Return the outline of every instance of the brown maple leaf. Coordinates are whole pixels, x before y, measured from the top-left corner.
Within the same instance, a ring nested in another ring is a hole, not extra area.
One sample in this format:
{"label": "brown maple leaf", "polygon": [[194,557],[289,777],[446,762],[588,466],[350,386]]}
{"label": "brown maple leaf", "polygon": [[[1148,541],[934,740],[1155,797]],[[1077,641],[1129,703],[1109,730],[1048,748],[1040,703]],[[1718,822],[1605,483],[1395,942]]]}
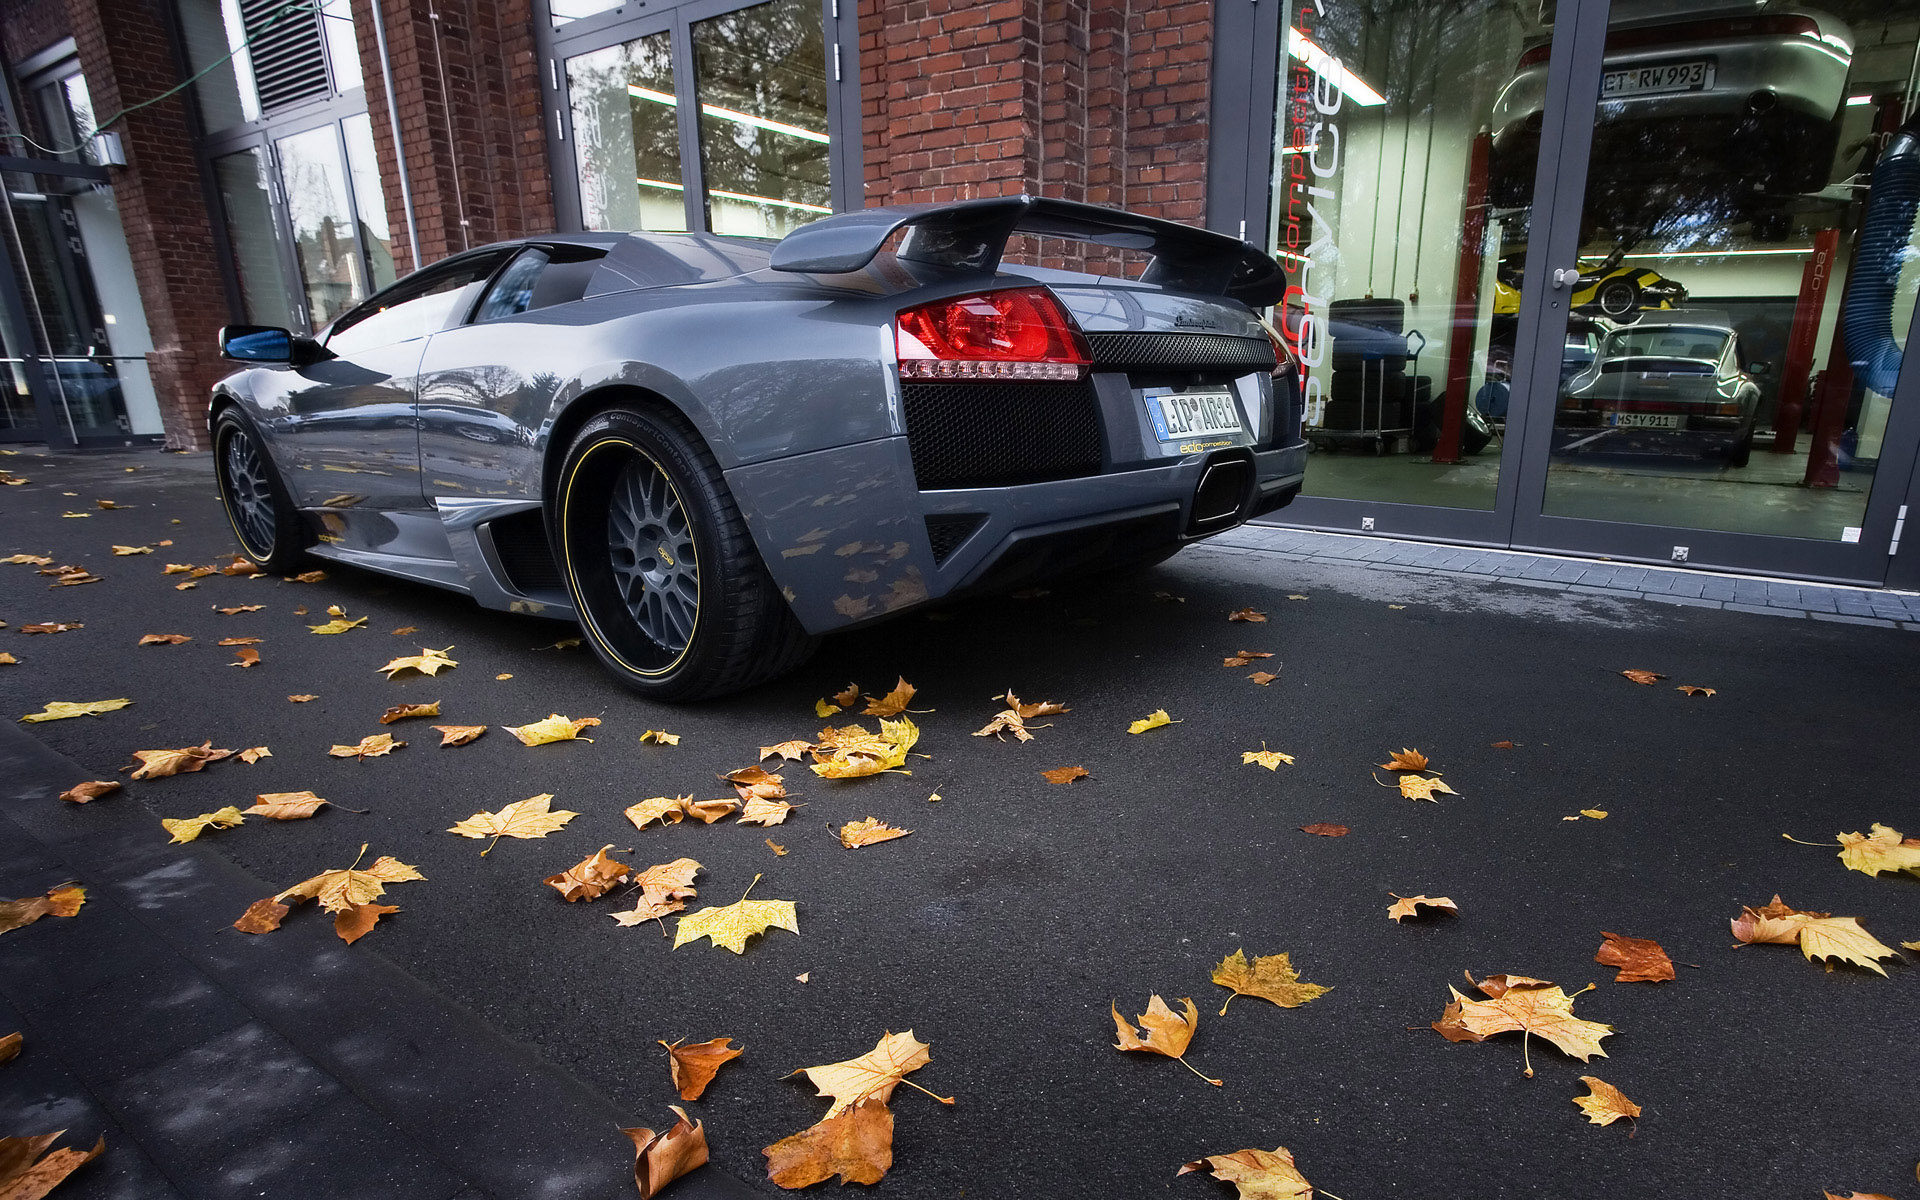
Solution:
{"label": "brown maple leaf", "polygon": [[39,1200],[57,1187],[82,1166],[100,1156],[105,1150],[104,1135],[88,1150],[65,1149],[47,1150],[68,1131],[62,1129],[52,1133],[21,1137],[0,1137],[0,1196],[8,1200]]}
{"label": "brown maple leaf", "polygon": [[914,831],[890,826],[871,816],[860,821],[846,823],[836,832],[844,848],[853,849],[907,836]]}
{"label": "brown maple leaf", "polygon": [[416,868],[385,855],[363,870],[358,868],[359,857],[364,857],[367,847],[364,843],[350,868],[327,870],[264,900],[255,902],[234,926],[244,932],[263,933],[276,929],[289,906],[312,898],[326,911],[335,915],[335,934],[350,944],[369,931],[382,915],[398,909],[372,903],[383,895],[386,884],[425,880]]}
{"label": "brown maple leaf", "polygon": [[69,802],[83,804],[103,795],[119,790],[123,785],[117,781],[88,781],[77,784],[59,795],[60,799]]}
{"label": "brown maple leaf", "polygon": [[1318,822],[1299,827],[1304,832],[1320,836],[1331,837],[1342,837],[1350,833],[1349,827],[1341,824]]}
{"label": "brown maple leaf", "polygon": [[802,739],[794,739],[773,745],[759,747],[759,758],[763,760],[776,755],[784,759],[794,761],[803,761],[813,744],[809,741]]}
{"label": "brown maple leaf", "polygon": [[0,1065],[10,1061],[18,1055],[24,1043],[23,1033],[17,1031],[0,1037]]}
{"label": "brown maple leaf", "polygon": [[0,934],[7,933],[33,923],[46,916],[66,918],[74,916],[86,901],[85,887],[71,881],[56,886],[39,895],[0,902]]}
{"label": "brown maple leaf", "polygon": [[[1388,762],[1379,765],[1379,769],[1404,772],[1429,772],[1430,760],[1423,752],[1409,748],[1392,751]],[[1437,771],[1430,771],[1433,774],[1442,774]]]}
{"label": "brown maple leaf", "polygon": [[682,1039],[673,1042],[657,1041],[670,1052],[670,1079],[684,1101],[698,1100],[723,1064],[743,1054],[744,1047],[731,1047],[732,1037],[717,1037],[708,1041],[685,1046]]}
{"label": "brown maple leaf", "polygon": [[251,648],[242,648],[236,651],[235,661],[229,665],[244,668],[250,668],[259,664],[261,657],[259,652]]}
{"label": "brown maple leaf", "polygon": [[648,920],[657,920],[667,915],[683,911],[686,907],[684,901],[697,895],[692,879],[703,867],[698,861],[683,857],[669,863],[652,866],[634,876],[632,881],[640,888],[640,896],[635,909],[612,914],[614,920],[625,927]]}
{"label": "brown maple leaf", "polygon": [[1265,623],[1268,619],[1267,614],[1253,609],[1249,606],[1230,613],[1228,617],[1229,622],[1235,621],[1255,623]]}
{"label": "brown maple leaf", "polygon": [[1039,773],[1050,783],[1057,785],[1069,784],[1079,779],[1090,777],[1091,772],[1081,766],[1070,766],[1048,770],[1044,770]]}
{"label": "brown maple leaf", "polygon": [[372,903],[365,903],[345,908],[335,914],[334,926],[336,935],[344,942],[350,945],[368,933],[384,915],[399,911],[399,907]]}
{"label": "brown maple leaf", "polygon": [[1419,908],[1423,906],[1439,911],[1458,913],[1458,906],[1449,898],[1420,895],[1409,897],[1401,897],[1394,893],[1388,892],[1396,901],[1388,907],[1388,916],[1397,923],[1409,917],[1417,917]]}
{"label": "brown maple leaf", "polygon": [[1619,968],[1615,982],[1657,982],[1675,979],[1675,972],[1671,960],[1659,943],[1653,940],[1625,936],[1602,931],[1603,942],[1594,956],[1597,963]]}
{"label": "brown maple leaf", "polygon": [[355,745],[335,745],[330,748],[329,755],[338,758],[346,758],[350,757],[362,760],[366,758],[384,756],[399,748],[403,748],[408,744],[403,741],[396,741],[389,733],[365,736]]}
{"label": "brown maple leaf", "polygon": [[755,765],[730,772],[719,777],[732,785],[742,802],[757,798],[770,799],[782,799],[786,794],[783,776]]}
{"label": "brown maple leaf", "polygon": [[1241,948],[1225,959],[1212,970],[1212,981],[1232,991],[1218,1014],[1224,1016],[1233,998],[1242,995],[1251,995],[1268,1000],[1283,1008],[1298,1008],[1331,990],[1321,985],[1302,982],[1291,964],[1287,953],[1256,957],[1250,964]]}
{"label": "brown maple leaf", "polygon": [[980,737],[993,736],[1004,740],[1004,735],[1011,734],[1016,741],[1027,742],[1034,740],[1023,719],[1016,710],[1009,708],[997,713],[986,726],[975,732],[972,736]]}
{"label": "brown maple leaf", "polygon": [[1641,1115],[1642,1107],[1633,1102],[1615,1087],[1594,1076],[1581,1076],[1579,1080],[1589,1087],[1591,1095],[1572,1098],[1572,1102],[1582,1109],[1591,1123],[1597,1125],[1606,1125],[1623,1118],[1632,1119]]}
{"label": "brown maple leaf", "polygon": [[231,756],[233,751],[229,749],[213,749],[209,740],[200,746],[171,749],[134,751],[133,755],[141,765],[130,775],[133,780],[167,777],[179,774],[199,772],[207,764]]}
{"label": "brown maple leaf", "polygon": [[51,634],[77,630],[84,628],[83,623],[51,623],[23,624],[20,628],[20,632],[24,634]]}
{"label": "brown maple leaf", "polygon": [[472,742],[486,732],[489,726],[483,725],[468,726],[452,725],[437,725],[432,727],[436,731],[441,732],[443,736],[440,746],[445,747],[463,746]]}
{"label": "brown maple leaf", "polygon": [[702,1122],[689,1120],[685,1111],[677,1106],[668,1106],[678,1118],[674,1125],[661,1132],[646,1128],[622,1128],[622,1132],[633,1141],[636,1150],[635,1179],[641,1200],[651,1200],[672,1181],[708,1162],[708,1148]]}
{"label": "brown maple leaf", "polygon": [[379,719],[379,723],[386,725],[405,719],[421,717],[436,717],[441,715],[439,700],[427,703],[406,704],[390,706]]}
{"label": "brown maple leaf", "polygon": [[1175,1176],[1209,1169],[1215,1179],[1235,1184],[1239,1200],[1312,1200],[1316,1192],[1296,1167],[1294,1158],[1284,1146],[1272,1151],[1245,1149],[1228,1154],[1214,1155],[1184,1164]]}
{"label": "brown maple leaf", "polygon": [[608,843],[593,855],[563,872],[545,878],[543,882],[555,889],[570,903],[582,900],[594,901],[632,874],[632,868],[611,858],[608,853],[613,847]]}
{"label": "brown maple leaf", "polygon": [[1231,668],[1242,667],[1250,664],[1254,659],[1266,659],[1274,657],[1272,653],[1241,650],[1234,655],[1223,659],[1223,666]]}
{"label": "brown maple leaf", "polygon": [[707,824],[711,824],[742,810],[743,806],[740,800],[731,797],[697,801],[689,799],[682,802],[682,809],[685,814]]}
{"label": "brown maple leaf", "polygon": [[879,1183],[892,1164],[893,1113],[882,1100],[867,1100],[764,1148],[769,1180],[786,1189],[804,1188],[838,1175],[841,1183]]}
{"label": "brown maple leaf", "polygon": [[1508,739],[1490,743],[1491,748],[1502,749],[1515,749],[1515,744],[1512,740]]}
{"label": "brown maple leaf", "polygon": [[180,634],[145,634],[140,637],[137,645],[178,645],[192,640],[191,636]]}
{"label": "brown maple leaf", "polygon": [[1258,671],[1251,674],[1247,677],[1257,684],[1264,687],[1269,685],[1279,677],[1275,674],[1264,671]]}
{"label": "brown maple leaf", "polygon": [[1202,1079],[1217,1087],[1223,1086],[1223,1081],[1206,1076],[1184,1060],[1184,1055],[1197,1029],[1198,1009],[1190,998],[1183,998],[1184,1015],[1175,1014],[1158,994],[1152,994],[1146,1011],[1138,1019],[1141,1033],[1119,1015],[1116,1003],[1110,1005],[1118,1039],[1114,1048],[1125,1051],[1143,1051],[1162,1055],[1177,1060]]}
{"label": "brown maple leaf", "polygon": [[1570,1056],[1586,1061],[1595,1055],[1606,1057],[1599,1040],[1614,1032],[1611,1026],[1573,1016],[1574,999],[1588,988],[1570,995],[1548,981],[1521,976],[1496,975],[1477,982],[1468,974],[1468,979],[1489,999],[1476,1001],[1449,987],[1453,998],[1432,1027],[1450,1041],[1480,1042],[1499,1033],[1519,1031],[1523,1033],[1523,1060],[1528,1078],[1533,1074],[1527,1048],[1527,1037],[1538,1034]]}
{"label": "brown maple leaf", "polygon": [[1795,910],[1785,905],[1777,894],[1771,903],[1760,909],[1744,908],[1742,915],[1731,921],[1734,936],[1744,943],[1798,943],[1806,959],[1836,959],[1866,968],[1884,976],[1886,972],[1876,960],[1883,958],[1898,958],[1897,952],[1880,942],[1862,928],[1855,917],[1835,917],[1826,913]]}
{"label": "brown maple leaf", "polygon": [[1715,688],[1693,685],[1679,685],[1675,688],[1689,696],[1696,696],[1713,697],[1716,693]]}
{"label": "brown maple leaf", "polygon": [[1058,702],[1044,701],[1031,703],[1023,701],[1008,689],[1003,695],[993,698],[1001,701],[1024,721],[1040,716],[1062,714],[1071,711],[1068,706]]}
{"label": "brown maple leaf", "polygon": [[256,637],[230,637],[217,640],[217,645],[224,647],[253,645],[262,643],[264,639]]}
{"label": "brown maple leaf", "polygon": [[243,933],[260,934],[276,931],[291,910],[289,906],[281,903],[271,896],[254,902],[239,919],[233,923],[233,927]]}
{"label": "brown maple leaf", "polygon": [[903,678],[899,677],[895,686],[888,694],[882,697],[867,697],[868,703],[862,714],[880,717],[894,717],[908,711],[908,705],[912,700],[917,689]]}
{"label": "brown maple leaf", "polygon": [[1663,674],[1643,669],[1626,669],[1618,673],[1631,681],[1642,685],[1651,686],[1658,681],[1667,677]]}

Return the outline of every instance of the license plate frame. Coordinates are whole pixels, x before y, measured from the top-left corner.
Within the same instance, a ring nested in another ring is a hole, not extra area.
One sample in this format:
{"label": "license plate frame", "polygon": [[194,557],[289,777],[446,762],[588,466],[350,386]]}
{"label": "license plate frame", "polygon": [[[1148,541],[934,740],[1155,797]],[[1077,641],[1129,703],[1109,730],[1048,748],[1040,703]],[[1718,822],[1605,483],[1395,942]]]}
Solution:
{"label": "license plate frame", "polygon": [[1615,428],[1630,429],[1671,430],[1677,431],[1684,427],[1685,416],[1678,414],[1638,413],[1625,413],[1615,412],[1608,414],[1608,425]]}
{"label": "license plate frame", "polygon": [[1155,439],[1164,447],[1177,447],[1183,454],[1190,445],[1195,450],[1247,444],[1248,436],[1234,390],[1230,386],[1211,385],[1185,388],[1157,387],[1140,389],[1140,397]]}
{"label": "license plate frame", "polygon": [[1717,64],[1714,59],[1706,58],[1657,63],[1603,72],[1600,96],[1600,102],[1712,90],[1715,82]]}

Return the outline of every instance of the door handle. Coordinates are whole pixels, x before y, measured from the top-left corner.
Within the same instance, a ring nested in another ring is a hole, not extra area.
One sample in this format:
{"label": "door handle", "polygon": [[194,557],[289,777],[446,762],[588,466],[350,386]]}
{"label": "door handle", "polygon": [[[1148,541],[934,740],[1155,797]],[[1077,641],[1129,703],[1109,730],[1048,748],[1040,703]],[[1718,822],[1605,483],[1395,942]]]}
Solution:
{"label": "door handle", "polygon": [[1551,281],[1553,289],[1558,290],[1578,282],[1579,277],[1578,269],[1571,268],[1559,268],[1554,270]]}

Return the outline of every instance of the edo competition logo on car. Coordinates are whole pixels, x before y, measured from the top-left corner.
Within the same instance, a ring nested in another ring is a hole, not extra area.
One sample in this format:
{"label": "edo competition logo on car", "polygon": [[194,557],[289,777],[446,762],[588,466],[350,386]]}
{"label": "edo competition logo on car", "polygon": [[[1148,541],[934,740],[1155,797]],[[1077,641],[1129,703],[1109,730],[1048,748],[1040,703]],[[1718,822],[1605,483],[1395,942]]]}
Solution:
{"label": "edo competition logo on car", "polygon": [[1307,273],[1336,254],[1331,223],[1316,209],[1316,202],[1332,201],[1336,192],[1318,181],[1330,181],[1340,167],[1341,130],[1334,120],[1344,96],[1333,80],[1339,72],[1324,67],[1338,64],[1310,38],[1327,10],[1321,0],[1316,0],[1310,11],[1302,5],[1297,26],[1287,30],[1296,64],[1289,73],[1284,159],[1287,206],[1279,227],[1284,255],[1298,264],[1281,306],[1279,329],[1306,374],[1302,393],[1306,425],[1318,425],[1325,415],[1322,383],[1310,373],[1324,362],[1326,350],[1325,319],[1330,295],[1315,296],[1307,288]]}

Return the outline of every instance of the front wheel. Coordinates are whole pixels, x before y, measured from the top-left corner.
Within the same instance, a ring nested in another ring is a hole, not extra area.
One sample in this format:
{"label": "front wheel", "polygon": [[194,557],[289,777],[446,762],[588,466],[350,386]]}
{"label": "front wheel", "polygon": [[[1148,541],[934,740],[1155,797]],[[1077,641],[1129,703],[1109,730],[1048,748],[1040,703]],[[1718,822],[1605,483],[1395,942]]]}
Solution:
{"label": "front wheel", "polygon": [[285,574],[299,566],[304,555],[305,529],[255,430],[231,408],[217,416],[214,426],[214,461],[218,490],[232,527],[246,557],[268,571]]}
{"label": "front wheel", "polygon": [[560,467],[551,520],[562,571],[588,643],[621,683],[644,696],[668,701],[693,700],[742,690],[797,666],[811,651],[815,641],[801,629],[761,561],[711,452],[679,415],[650,411],[614,410],[592,417],[577,435]]}

